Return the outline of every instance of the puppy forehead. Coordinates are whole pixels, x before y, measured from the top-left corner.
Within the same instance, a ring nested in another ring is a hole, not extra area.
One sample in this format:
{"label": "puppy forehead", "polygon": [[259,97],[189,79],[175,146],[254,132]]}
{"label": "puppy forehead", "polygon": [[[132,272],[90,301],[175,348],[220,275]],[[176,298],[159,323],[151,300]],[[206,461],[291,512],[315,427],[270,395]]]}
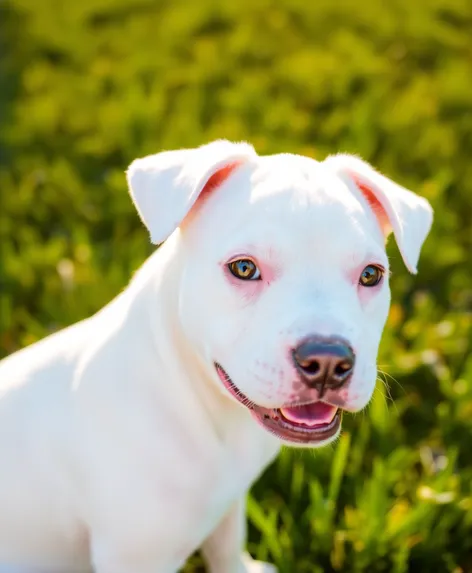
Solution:
{"label": "puppy forehead", "polygon": [[367,227],[367,231],[374,233],[378,228],[375,218],[361,194],[354,193],[342,179],[321,163],[309,158],[287,154],[259,157],[253,164],[239,169],[230,179],[227,186],[214,195],[220,222],[225,226],[239,227],[242,218],[248,226],[253,221],[259,226],[278,224],[283,228],[294,225],[300,229],[297,235],[307,235],[330,236],[339,224],[344,226],[343,234],[347,239],[350,232],[357,234],[356,228]]}
{"label": "puppy forehead", "polygon": [[314,191],[318,190],[331,184],[336,177],[329,172],[322,163],[307,157],[291,154],[279,154],[275,155],[258,157],[252,178],[255,194],[270,192],[274,194],[297,190],[303,194],[309,192],[314,196]]}
{"label": "puppy forehead", "polygon": [[347,184],[323,164],[305,157],[287,154],[259,157],[250,163],[237,169],[225,183],[211,195],[197,220],[189,242],[195,246],[203,241],[206,254],[221,260],[228,256],[246,253],[264,257],[268,254],[292,261],[294,252],[298,261],[315,259],[320,263],[326,259],[327,264],[351,265],[360,264],[368,253],[384,254],[384,240],[375,217],[360,193],[354,193]]}
{"label": "puppy forehead", "polygon": [[252,197],[253,201],[261,200],[268,197],[274,198],[273,202],[274,208],[278,205],[283,209],[289,207],[291,211],[297,210],[301,211],[308,210],[308,216],[312,217],[318,213],[322,214],[320,208],[325,207],[339,213],[362,212],[362,207],[358,199],[339,176],[331,171],[326,165],[310,158],[287,154],[281,154],[272,156],[262,157],[252,177]]}
{"label": "puppy forehead", "polygon": [[[288,154],[259,157],[248,165],[240,167],[229,180],[230,189],[216,194],[216,200],[222,209],[226,207],[228,211],[237,215],[238,211],[242,212],[245,204],[251,205],[255,217],[258,207],[265,212],[273,215],[290,213],[313,220],[313,216],[325,219],[327,211],[332,211],[333,215],[359,214],[365,214],[365,206],[340,177],[335,174],[324,164],[306,157]],[[320,211],[324,208],[325,212]]]}

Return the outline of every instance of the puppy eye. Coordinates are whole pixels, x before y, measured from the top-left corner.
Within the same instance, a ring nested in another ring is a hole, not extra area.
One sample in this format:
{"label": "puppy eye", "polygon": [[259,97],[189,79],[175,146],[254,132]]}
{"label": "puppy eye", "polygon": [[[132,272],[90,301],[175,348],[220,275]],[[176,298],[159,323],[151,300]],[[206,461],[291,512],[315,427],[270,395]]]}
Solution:
{"label": "puppy eye", "polygon": [[366,287],[373,287],[379,284],[383,277],[384,273],[384,269],[378,266],[374,265],[367,265],[364,269],[360,277],[359,282],[360,285]]}
{"label": "puppy eye", "polygon": [[260,271],[256,265],[252,260],[248,259],[240,259],[229,262],[228,267],[229,271],[237,278],[243,280],[261,280],[261,275]]}

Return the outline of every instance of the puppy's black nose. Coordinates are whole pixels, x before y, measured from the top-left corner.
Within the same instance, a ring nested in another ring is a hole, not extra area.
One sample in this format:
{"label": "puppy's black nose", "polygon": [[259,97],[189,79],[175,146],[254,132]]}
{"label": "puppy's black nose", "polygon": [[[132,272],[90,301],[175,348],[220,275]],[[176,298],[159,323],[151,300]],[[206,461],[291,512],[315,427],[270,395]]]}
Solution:
{"label": "puppy's black nose", "polygon": [[346,341],[337,337],[331,337],[311,336],[298,345],[293,351],[293,358],[302,380],[308,387],[317,388],[321,398],[327,389],[337,389],[346,383],[352,375],[355,361],[355,356],[353,351]]}

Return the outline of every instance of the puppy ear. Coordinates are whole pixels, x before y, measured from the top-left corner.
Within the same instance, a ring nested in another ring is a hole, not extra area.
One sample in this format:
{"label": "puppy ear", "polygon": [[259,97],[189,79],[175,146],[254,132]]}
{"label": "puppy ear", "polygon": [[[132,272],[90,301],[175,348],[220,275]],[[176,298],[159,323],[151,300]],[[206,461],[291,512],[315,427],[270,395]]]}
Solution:
{"label": "puppy ear", "polygon": [[405,264],[411,273],[416,274],[418,261],[421,248],[430,230],[433,219],[433,210],[427,200],[404,188],[377,172],[371,165],[355,156],[344,154],[327,157],[325,163],[348,182],[356,186],[363,194],[369,203],[377,217],[386,237],[393,231],[396,241]]}
{"label": "puppy ear", "polygon": [[234,167],[256,156],[253,147],[246,143],[234,143],[224,140],[219,140],[198,148],[163,152],[133,161],[127,171],[127,179],[131,197],[142,220],[150,233],[152,243],[157,244],[161,243],[178,227],[208,184],[213,188],[220,185],[229,175]]}

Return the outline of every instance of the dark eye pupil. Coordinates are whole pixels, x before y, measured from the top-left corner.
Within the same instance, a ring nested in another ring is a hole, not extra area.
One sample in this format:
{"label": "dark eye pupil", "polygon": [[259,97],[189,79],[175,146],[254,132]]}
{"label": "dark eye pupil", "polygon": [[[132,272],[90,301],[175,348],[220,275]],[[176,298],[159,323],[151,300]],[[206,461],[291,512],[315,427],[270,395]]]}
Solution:
{"label": "dark eye pupil", "polygon": [[246,278],[250,277],[254,274],[255,270],[255,266],[250,262],[249,261],[239,262],[239,274],[244,277]]}

